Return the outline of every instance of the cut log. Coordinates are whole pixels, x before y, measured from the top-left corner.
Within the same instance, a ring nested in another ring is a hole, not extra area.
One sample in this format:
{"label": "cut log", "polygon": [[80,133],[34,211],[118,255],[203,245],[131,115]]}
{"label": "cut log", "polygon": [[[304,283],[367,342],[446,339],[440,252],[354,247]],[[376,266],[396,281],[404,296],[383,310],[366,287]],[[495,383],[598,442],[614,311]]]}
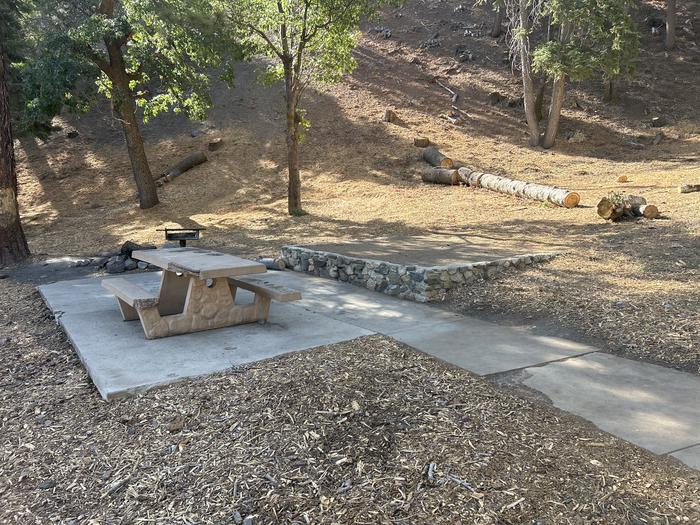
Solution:
{"label": "cut log", "polygon": [[430,146],[430,141],[428,138],[422,137],[418,137],[414,138],[414,146],[424,148]]}
{"label": "cut log", "polygon": [[424,160],[433,166],[437,167],[446,168],[453,168],[454,164],[453,160],[439,152],[434,146],[429,146],[423,150],[422,156]]}
{"label": "cut log", "polygon": [[606,220],[616,221],[625,218],[644,217],[648,219],[656,219],[659,215],[658,208],[654,205],[649,205],[644,197],[633,195],[624,195],[612,194],[601,199],[597,206],[597,212],[600,217]]}
{"label": "cut log", "polygon": [[459,180],[458,171],[453,169],[439,168],[427,168],[422,174],[422,178],[423,182],[438,184],[453,185],[459,184]]}
{"label": "cut log", "polygon": [[649,204],[640,206],[635,210],[634,210],[636,215],[644,217],[648,219],[655,219],[659,217],[659,213],[658,208],[654,205],[647,205]]}
{"label": "cut log", "polygon": [[615,202],[611,199],[607,197],[603,197],[597,205],[597,212],[600,217],[606,220],[610,220],[614,221],[618,219],[623,216],[624,212],[624,206],[620,202]]}
{"label": "cut log", "polygon": [[202,152],[197,152],[186,157],[174,165],[166,174],[159,178],[166,182],[170,182],[188,170],[207,161],[207,156]]}
{"label": "cut log", "polygon": [[680,193],[684,193],[699,192],[700,190],[700,184],[683,184],[679,186],[679,191]]}
{"label": "cut log", "polygon": [[625,208],[631,211],[633,216],[640,217],[644,217],[650,219],[658,218],[659,214],[658,208],[654,205],[649,205],[644,197],[632,195],[628,195],[623,198]]}
{"label": "cut log", "polygon": [[480,187],[506,194],[514,195],[519,197],[547,202],[567,208],[574,208],[579,204],[580,200],[579,194],[565,189],[552,186],[537,184],[501,176],[485,173],[473,172],[468,175],[467,179],[470,186],[476,187]]}
{"label": "cut log", "polygon": [[286,267],[286,263],[284,259],[280,257],[274,258],[262,258],[258,261],[263,264],[269,270],[284,270]]}

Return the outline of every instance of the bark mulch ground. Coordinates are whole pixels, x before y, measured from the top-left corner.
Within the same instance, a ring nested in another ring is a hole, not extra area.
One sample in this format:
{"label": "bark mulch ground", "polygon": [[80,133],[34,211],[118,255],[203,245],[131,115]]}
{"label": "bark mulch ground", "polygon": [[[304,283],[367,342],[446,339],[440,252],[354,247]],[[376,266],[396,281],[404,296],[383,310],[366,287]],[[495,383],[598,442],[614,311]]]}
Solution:
{"label": "bark mulch ground", "polygon": [[589,424],[535,400],[526,399],[498,389],[479,378],[411,350],[386,337],[372,336],[292,355],[196,381],[183,383],[110,404],[101,401],[71,348],[32,287],[0,280],[0,521],[11,523],[238,523],[477,524],[700,523],[700,474],[669,459],[661,458],[600,431]]}

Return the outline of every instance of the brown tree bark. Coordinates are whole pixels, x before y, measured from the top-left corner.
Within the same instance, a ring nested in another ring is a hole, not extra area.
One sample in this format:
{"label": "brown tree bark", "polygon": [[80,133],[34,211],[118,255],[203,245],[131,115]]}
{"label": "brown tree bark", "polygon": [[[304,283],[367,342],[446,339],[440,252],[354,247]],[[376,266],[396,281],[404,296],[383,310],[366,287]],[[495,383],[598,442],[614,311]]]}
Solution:
{"label": "brown tree bark", "polygon": [[[565,92],[566,76],[562,74],[556,77],[553,82],[549,113],[545,134],[542,143],[543,148],[550,148],[554,145],[558,131],[560,120],[561,109],[565,98]],[[560,42],[564,43],[568,42],[573,26],[569,23],[564,23],[560,30]]]}
{"label": "brown tree bark", "polygon": [[491,37],[496,38],[500,36],[502,32],[502,26],[504,15],[504,7],[502,6],[494,10],[493,14],[494,18],[493,19],[493,25],[490,34]]}
{"label": "brown tree bark", "polygon": [[665,45],[666,49],[671,50],[675,45],[676,21],[677,14],[676,13],[676,0],[667,0],[666,28]]}
{"label": "brown tree bark", "polygon": [[0,33],[0,267],[16,263],[26,259],[30,254],[24,233],[21,226],[17,195],[18,188],[11,123],[9,97],[5,71],[3,41],[3,35]]}
{"label": "brown tree bark", "polygon": [[538,87],[535,99],[535,114],[538,122],[542,121],[544,117],[543,109],[544,107],[544,96],[547,83],[545,78]]}
{"label": "brown tree bark", "polygon": [[560,121],[560,115],[565,96],[565,76],[561,75],[554,79],[552,89],[552,93],[546,129],[542,144],[543,148],[551,148],[555,143],[556,138]]}
{"label": "brown tree bark", "polygon": [[288,175],[288,213],[291,215],[298,215],[302,213],[300,173],[299,166],[299,129],[300,119],[297,112],[298,98],[298,94],[292,72],[291,67],[285,67],[285,86],[287,117],[286,143],[287,147]]}
{"label": "brown tree bark", "polygon": [[617,102],[619,99],[619,92],[618,87],[619,83],[617,78],[612,78],[610,79],[605,79],[603,82],[603,100],[606,102]]}
{"label": "brown tree bark", "polygon": [[[118,40],[105,40],[109,61],[108,63],[96,56],[95,63],[110,79],[112,83],[112,100],[114,109],[121,121],[134,178],[137,187],[140,207],[144,209],[151,208],[159,203],[156,185],[152,175],[146,154],[143,140],[136,115],[136,105],[133,93],[129,86],[130,78],[127,72],[122,49],[128,40],[128,36]],[[96,11],[109,17],[114,17],[114,0],[102,0]]]}
{"label": "brown tree bark", "polygon": [[[526,33],[519,44],[521,63],[521,72],[523,84],[523,90],[524,108],[530,136],[529,143],[532,146],[538,146],[540,139],[538,122],[535,111],[535,99],[530,58],[530,42],[529,37]],[[529,31],[528,4],[528,0],[520,0],[519,19],[520,29],[524,32]]]}

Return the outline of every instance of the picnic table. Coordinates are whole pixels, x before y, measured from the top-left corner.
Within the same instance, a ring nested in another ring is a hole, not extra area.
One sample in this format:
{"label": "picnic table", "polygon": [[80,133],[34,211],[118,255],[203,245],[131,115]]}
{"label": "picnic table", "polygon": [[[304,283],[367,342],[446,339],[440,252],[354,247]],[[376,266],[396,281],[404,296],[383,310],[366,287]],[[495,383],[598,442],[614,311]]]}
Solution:
{"label": "picnic table", "polygon": [[[271,301],[287,302],[301,299],[300,292],[249,276],[266,272],[266,267],[261,263],[210,250],[197,248],[174,247],[159,249],[134,251],[132,257],[159,267],[163,269],[159,291],[156,295],[127,278],[104,279],[101,285],[115,295],[124,321],[140,320],[147,338],[151,339],[254,322],[263,322],[268,319]],[[239,287],[254,292],[254,303],[236,304],[236,292]]]}

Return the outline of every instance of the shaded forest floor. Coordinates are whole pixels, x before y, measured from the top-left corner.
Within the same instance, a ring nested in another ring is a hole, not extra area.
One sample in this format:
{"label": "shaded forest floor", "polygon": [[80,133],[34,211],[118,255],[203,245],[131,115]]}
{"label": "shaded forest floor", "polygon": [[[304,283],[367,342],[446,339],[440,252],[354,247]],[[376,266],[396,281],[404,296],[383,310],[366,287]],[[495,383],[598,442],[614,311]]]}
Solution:
{"label": "shaded forest floor", "polygon": [[668,457],[660,457],[596,429],[593,425],[538,401],[525,399],[381,336],[372,336],[286,356],[199,380],[168,386],[130,399],[102,402],[73,350],[32,286],[0,279],[0,523],[157,523],[239,524],[250,515],[255,525],[284,523],[449,524],[688,524],[700,522],[700,474]]}
{"label": "shaded forest floor", "polygon": [[[158,118],[143,128],[154,173],[162,173],[175,159],[205,147],[211,137],[222,137],[224,148],[209,154],[209,161],[160,189],[162,205],[147,211],[138,209],[120,128],[105,105],[86,115],[63,119],[63,130],[45,143],[24,139],[18,142],[22,211],[31,247],[36,256],[88,255],[115,248],[125,240],[160,242],[158,227],[168,224],[207,227],[204,245],[246,255],[272,254],[283,244],[394,237],[398,240],[430,231],[481,239],[521,238],[567,246],[567,256],[548,264],[459,291],[447,297],[449,307],[513,322],[545,322],[559,324],[601,341],[606,350],[700,373],[700,240],[700,193],[681,195],[676,191],[680,182],[700,182],[700,55],[697,41],[684,28],[700,35],[700,19],[694,2],[681,8],[678,50],[668,55],[659,41],[646,34],[636,76],[622,85],[620,104],[603,104],[598,84],[570,85],[558,143],[552,151],[527,147],[522,108],[488,103],[491,90],[517,99],[520,83],[504,61],[505,43],[488,36],[489,12],[457,3],[409,1],[403,8],[386,12],[382,19],[367,27],[356,54],[359,67],[342,84],[310,93],[304,105],[312,125],[302,149],[303,202],[308,216],[287,216],[283,104],[280,89],[257,86],[253,65],[240,66],[236,89],[214,88],[215,106],[207,123],[189,123],[171,115]],[[424,185],[418,180],[422,165],[411,139],[426,135],[451,157],[484,170],[572,189],[582,194],[582,206],[569,211],[482,190]],[[640,194],[661,208],[661,220],[609,224],[596,217],[596,200],[612,191]],[[450,95],[434,81],[436,77],[460,94],[456,105],[469,115],[463,126],[453,126],[439,116],[450,112]],[[404,122],[400,126],[380,121],[385,108],[393,108]],[[475,59],[460,63],[455,56],[456,45],[465,47]],[[669,125],[651,129],[651,117],[663,116]],[[661,5],[647,3],[639,14],[640,20]],[[384,38],[375,28],[390,28],[391,38]],[[659,145],[651,143],[659,130],[665,134]],[[617,183],[619,175],[628,176],[629,183]],[[438,47],[420,47],[434,39]],[[206,132],[192,138],[194,128]]]}

